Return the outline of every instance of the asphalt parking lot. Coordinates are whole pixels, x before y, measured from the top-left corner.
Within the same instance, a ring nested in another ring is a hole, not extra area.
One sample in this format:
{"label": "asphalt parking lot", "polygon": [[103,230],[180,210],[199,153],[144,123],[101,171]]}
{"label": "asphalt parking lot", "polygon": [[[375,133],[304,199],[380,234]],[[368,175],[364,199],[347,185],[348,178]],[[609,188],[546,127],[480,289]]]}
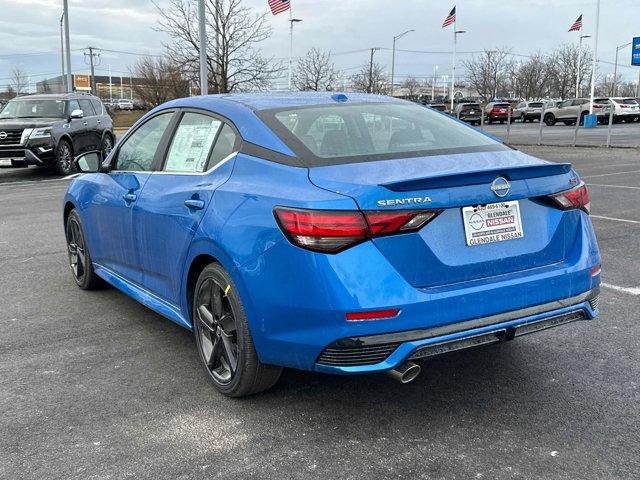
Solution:
{"label": "asphalt parking lot", "polygon": [[61,198],[68,182],[41,170],[0,170],[0,270],[2,302],[0,317],[0,479],[212,478],[301,479],[307,478],[348,479],[408,478],[439,479],[632,479],[640,475],[640,149],[620,149],[527,147],[522,149],[549,160],[572,162],[590,187],[593,218],[603,258],[603,289],[600,318],[524,337],[508,343],[439,357],[423,365],[423,374],[414,382],[404,386],[384,376],[340,377],[286,370],[276,388],[242,401],[218,396],[199,366],[191,334],[113,289],[85,293],[76,287],[68,270],[61,220]]}

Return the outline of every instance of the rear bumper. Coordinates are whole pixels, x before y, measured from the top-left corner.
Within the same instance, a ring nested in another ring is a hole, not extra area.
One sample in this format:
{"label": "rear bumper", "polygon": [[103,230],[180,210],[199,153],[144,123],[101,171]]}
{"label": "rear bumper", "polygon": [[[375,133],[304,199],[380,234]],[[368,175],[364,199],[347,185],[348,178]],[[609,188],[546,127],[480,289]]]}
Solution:
{"label": "rear bumper", "polygon": [[581,320],[593,319],[598,313],[597,307],[600,288],[596,288],[573,297],[519,310],[444,326],[390,334],[348,338],[337,341],[327,347],[319,356],[315,365],[315,370],[326,373],[343,374],[354,374],[382,372],[396,367],[408,360],[419,360],[454,351],[511,340],[516,337]]}
{"label": "rear bumper", "polygon": [[[581,212],[571,212],[580,217],[579,232],[568,255],[563,261],[536,268],[433,287],[417,288],[410,285],[372,242],[365,242],[335,255],[316,254],[293,246],[285,239],[277,243],[262,255],[236,269],[246,295],[243,299],[257,352],[263,363],[335,373],[365,373],[393,368],[424,346],[497,330],[505,330],[508,340],[512,328],[537,320],[577,310],[585,312],[585,318],[593,318],[598,311],[589,305],[588,293],[599,287],[600,275],[592,276],[589,269],[601,264],[596,241],[588,216]],[[342,339],[386,336],[393,339],[382,343],[395,343],[376,364],[341,367],[322,364],[318,361],[324,350]],[[370,321],[346,321],[345,312],[389,309],[396,308],[401,311],[396,317]],[[405,332],[414,332],[411,337],[397,339],[394,335],[404,336]],[[479,323],[478,319],[489,319],[491,324]],[[568,299],[575,299],[575,304],[567,305]]]}

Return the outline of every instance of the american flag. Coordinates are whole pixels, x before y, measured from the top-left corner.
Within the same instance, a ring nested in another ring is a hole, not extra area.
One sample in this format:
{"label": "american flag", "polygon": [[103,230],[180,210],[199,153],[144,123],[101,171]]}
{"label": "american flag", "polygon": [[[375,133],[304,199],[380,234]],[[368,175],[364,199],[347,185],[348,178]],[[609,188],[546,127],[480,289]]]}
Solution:
{"label": "american flag", "polygon": [[274,15],[276,15],[289,9],[290,9],[290,0],[268,0],[269,5],[272,13]]}
{"label": "american flag", "polygon": [[445,19],[443,23],[442,28],[444,28],[452,24],[456,21],[456,8],[455,5],[449,14]]}
{"label": "american flag", "polygon": [[582,14],[581,14],[574,23],[573,23],[568,31],[570,32],[575,31],[580,31],[582,27]]}

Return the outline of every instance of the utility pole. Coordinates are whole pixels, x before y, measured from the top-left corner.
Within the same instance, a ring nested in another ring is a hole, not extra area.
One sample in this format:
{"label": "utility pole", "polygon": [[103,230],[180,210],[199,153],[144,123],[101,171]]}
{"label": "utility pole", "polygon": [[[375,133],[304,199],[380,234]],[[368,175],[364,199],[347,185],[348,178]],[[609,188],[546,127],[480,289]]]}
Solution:
{"label": "utility pole", "polygon": [[367,93],[373,93],[373,77],[374,55],[375,51],[379,49],[378,47],[375,47],[370,49],[370,59],[368,80]]}
{"label": "utility pole", "polygon": [[66,72],[67,76],[66,89],[67,92],[73,92],[73,81],[71,69],[71,63],[69,24],[68,0],[63,0],[63,10],[65,37],[66,63]]}
{"label": "utility pole", "polygon": [[64,18],[64,12],[60,19],[60,36],[61,58],[61,84],[60,82],[61,88],[61,92],[65,90],[64,86],[65,82],[65,62],[64,39],[64,24],[63,26]]}
{"label": "utility pole", "polygon": [[96,94],[95,72],[94,55],[97,60],[100,56],[99,51],[94,54],[94,50],[99,50],[98,48],[90,46],[86,47],[89,52],[88,54],[85,50],[85,59],[87,55],[89,56],[89,60],[91,72],[90,84],[91,92],[92,94]]}
{"label": "utility pole", "polygon": [[206,30],[205,7],[205,0],[198,0],[199,37],[199,51],[200,73],[200,95],[208,95],[208,79],[207,56],[207,39]]}

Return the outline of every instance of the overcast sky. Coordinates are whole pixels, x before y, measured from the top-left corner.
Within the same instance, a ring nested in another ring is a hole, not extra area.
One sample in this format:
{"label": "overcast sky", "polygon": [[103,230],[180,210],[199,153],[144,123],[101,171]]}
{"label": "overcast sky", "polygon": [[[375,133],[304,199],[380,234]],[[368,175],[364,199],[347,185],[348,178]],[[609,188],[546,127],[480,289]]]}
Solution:
{"label": "overcast sky", "polygon": [[[342,53],[374,47],[388,48],[376,53],[376,61],[390,66],[392,37],[408,29],[416,30],[398,41],[397,48],[411,50],[448,51],[452,49],[452,28],[442,29],[441,24],[455,2],[447,0],[356,0],[342,1],[320,0],[292,0],[294,16],[304,20],[295,27],[294,55],[301,55],[314,46],[333,52],[336,66],[350,75],[368,60],[368,52]],[[520,54],[550,50],[565,42],[577,42],[578,34],[566,32],[580,13],[584,15],[584,34],[594,34],[595,0],[457,0],[458,28],[468,31],[459,37],[458,51],[467,52],[505,46]],[[70,0],[72,70],[77,73],[87,72],[81,49],[88,45],[109,49],[140,53],[160,53],[167,36],[153,30],[159,14],[150,0]],[[0,18],[0,89],[5,90],[12,67],[19,65],[30,75],[32,82],[59,74],[60,68],[59,20],[62,10],[62,0],[2,0],[2,14]],[[600,32],[599,59],[613,63],[616,46],[631,41],[633,36],[640,36],[640,0],[602,0]],[[397,78],[401,79],[410,74],[423,77],[433,75],[434,64],[439,66],[439,74],[449,74],[452,55],[399,52],[396,57]],[[262,45],[265,54],[288,59],[288,16],[285,12],[275,17],[269,16],[274,35]],[[103,52],[97,74],[105,74],[109,63],[114,75],[126,74],[137,56]],[[637,81],[640,67],[630,68],[630,47],[620,52],[620,72],[626,80]],[[244,0],[257,13],[267,11],[267,0]],[[611,73],[614,66],[604,63],[599,67],[603,73]],[[461,52],[460,58],[471,55]],[[159,0],[161,6],[167,0]]]}

